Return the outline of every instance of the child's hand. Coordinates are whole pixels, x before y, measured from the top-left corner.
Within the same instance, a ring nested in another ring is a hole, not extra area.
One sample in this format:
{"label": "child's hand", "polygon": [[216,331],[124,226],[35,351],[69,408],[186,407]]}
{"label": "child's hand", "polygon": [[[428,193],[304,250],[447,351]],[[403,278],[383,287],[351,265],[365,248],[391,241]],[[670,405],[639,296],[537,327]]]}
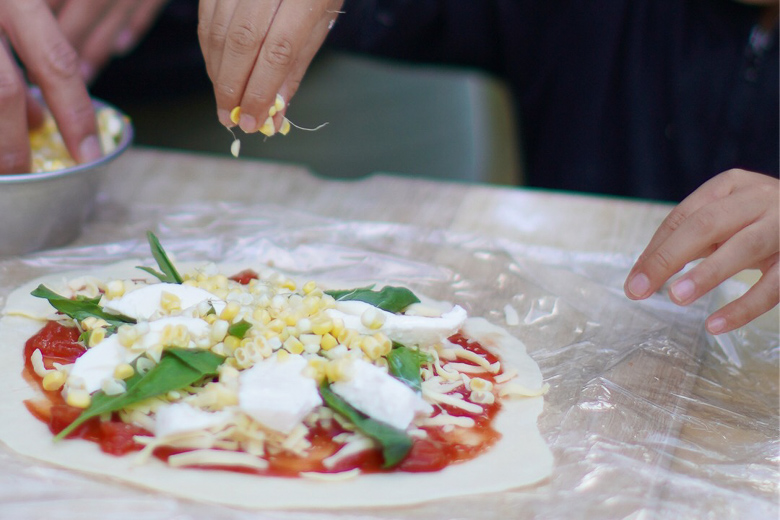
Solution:
{"label": "child's hand", "polygon": [[689,262],[700,258],[704,260],[672,284],[669,291],[671,300],[680,305],[688,305],[736,273],[749,268],[759,268],[763,274],[758,282],[739,298],[715,312],[707,319],[706,328],[711,334],[721,334],[742,326],[776,306],[780,298],[780,181],[765,175],[735,169],[723,173],[706,182],[678,205],[666,218],[630,272],[624,287],[627,296],[633,300],[646,299]]}

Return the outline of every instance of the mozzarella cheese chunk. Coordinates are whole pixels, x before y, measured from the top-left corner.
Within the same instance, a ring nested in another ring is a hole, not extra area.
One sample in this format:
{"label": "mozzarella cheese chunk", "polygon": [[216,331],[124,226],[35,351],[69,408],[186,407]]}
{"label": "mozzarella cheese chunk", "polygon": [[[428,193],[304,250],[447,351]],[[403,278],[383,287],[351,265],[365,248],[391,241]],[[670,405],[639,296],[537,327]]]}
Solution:
{"label": "mozzarella cheese chunk", "polygon": [[211,412],[199,409],[185,403],[176,403],[157,409],[154,433],[158,438],[180,434],[205,430],[226,424],[230,419],[232,414],[228,411]]}
{"label": "mozzarella cheese chunk", "polygon": [[353,360],[349,370],[350,376],[349,380],[336,382],[331,385],[331,389],[355,408],[373,419],[383,422],[401,430],[405,430],[417,415],[428,416],[433,412],[433,407],[409,387],[380,368],[362,360]]}
{"label": "mozzarella cheese chunk", "polygon": [[118,340],[116,334],[106,338],[95,346],[89,349],[74,362],[68,378],[68,386],[82,386],[87,392],[92,393],[100,389],[104,380],[112,378],[116,367],[120,364],[125,363],[129,352]]}
{"label": "mozzarella cheese chunk", "polygon": [[[364,302],[356,301],[336,302],[336,308],[327,310],[329,317],[342,319],[346,328],[354,329],[363,334],[373,334],[381,332],[388,336],[391,340],[407,346],[440,343],[457,332],[461,328],[467,317],[465,309],[456,305],[451,310],[436,317],[394,314],[377,308]],[[361,316],[368,310],[376,311],[385,317],[383,325],[377,329],[368,329],[361,321]]]}
{"label": "mozzarella cheese chunk", "polygon": [[194,347],[197,340],[208,336],[210,328],[207,322],[197,318],[175,317],[168,317],[148,322],[149,330],[132,349],[128,349],[121,344],[117,334],[111,335],[87,351],[75,361],[68,378],[69,386],[81,386],[90,393],[99,390],[106,379],[111,379],[117,366],[124,363],[130,363],[149,349],[156,347],[165,347],[161,343],[164,331],[168,327],[182,325],[186,327],[190,335],[189,349]]}
{"label": "mozzarella cheese chunk", "polygon": [[287,434],[318,406],[322,404],[315,380],[302,374],[303,370],[307,365],[306,359],[299,355],[292,355],[282,361],[277,361],[276,357],[267,359],[255,364],[252,368],[243,371],[240,376],[238,396],[240,409],[259,423],[272,430]]}
{"label": "mozzarella cheese chunk", "polygon": [[156,283],[140,287],[125,294],[117,299],[104,301],[104,308],[109,311],[113,311],[140,321],[147,321],[162,314],[161,298],[163,293],[169,293],[178,297],[181,303],[181,309],[188,309],[196,306],[202,302],[207,301],[211,303],[218,315],[225,306],[224,302],[209,292],[203,289],[186,285],[167,283]]}

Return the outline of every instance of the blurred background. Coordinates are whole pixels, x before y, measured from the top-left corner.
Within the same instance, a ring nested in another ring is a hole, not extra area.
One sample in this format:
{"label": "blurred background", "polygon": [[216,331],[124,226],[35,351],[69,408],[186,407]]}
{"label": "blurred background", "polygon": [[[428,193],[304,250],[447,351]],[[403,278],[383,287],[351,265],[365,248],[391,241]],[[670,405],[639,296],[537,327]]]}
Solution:
{"label": "blurred background", "polygon": [[[316,58],[286,113],[291,122],[309,129],[328,123],[316,133],[293,129],[290,135],[267,138],[259,133],[248,135],[236,129],[236,135],[241,141],[241,157],[293,162],[306,165],[317,175],[339,178],[355,178],[381,171],[444,179],[514,185],[521,183],[521,160],[511,95],[505,84],[489,74],[468,68],[409,64],[393,60],[372,58],[326,48]],[[132,53],[114,60],[92,86],[93,95],[110,101],[131,116],[135,127],[137,145],[165,147],[228,155],[234,137],[218,123],[212,87],[206,73],[197,39],[197,1],[174,0],[166,7],[154,28]]]}

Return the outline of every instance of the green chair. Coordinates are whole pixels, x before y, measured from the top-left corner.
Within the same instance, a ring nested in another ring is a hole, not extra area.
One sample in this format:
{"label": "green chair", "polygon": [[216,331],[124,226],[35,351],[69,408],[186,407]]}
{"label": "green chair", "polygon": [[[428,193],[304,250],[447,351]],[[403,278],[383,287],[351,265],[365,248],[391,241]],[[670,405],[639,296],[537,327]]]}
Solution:
{"label": "green chair", "polygon": [[[405,64],[329,51],[321,53],[310,68],[288,110],[287,117],[298,126],[312,128],[329,123],[317,131],[306,131],[293,128],[287,136],[266,137],[259,133],[248,135],[236,132],[241,141],[241,156],[306,164],[315,174],[337,178],[356,178],[376,172],[391,172],[431,178],[514,185],[521,181],[514,113],[509,93],[500,81],[479,72],[450,67]],[[135,120],[139,144],[195,150],[228,154],[233,137],[216,121],[213,97],[205,94],[198,98],[185,98],[168,107],[125,107]]]}

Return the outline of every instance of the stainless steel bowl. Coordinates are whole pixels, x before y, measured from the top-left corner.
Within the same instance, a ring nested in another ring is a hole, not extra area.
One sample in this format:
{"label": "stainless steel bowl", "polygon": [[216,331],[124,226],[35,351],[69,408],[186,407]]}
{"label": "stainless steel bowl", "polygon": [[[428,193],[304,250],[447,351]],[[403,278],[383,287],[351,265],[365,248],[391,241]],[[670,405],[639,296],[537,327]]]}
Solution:
{"label": "stainless steel bowl", "polygon": [[65,245],[79,236],[86,221],[94,206],[99,187],[112,161],[127,150],[133,140],[133,128],[128,118],[114,107],[100,100],[93,100],[95,108],[111,107],[120,114],[122,127],[116,149],[96,161],[49,172],[6,175],[0,175],[0,257],[25,254],[34,251]]}

